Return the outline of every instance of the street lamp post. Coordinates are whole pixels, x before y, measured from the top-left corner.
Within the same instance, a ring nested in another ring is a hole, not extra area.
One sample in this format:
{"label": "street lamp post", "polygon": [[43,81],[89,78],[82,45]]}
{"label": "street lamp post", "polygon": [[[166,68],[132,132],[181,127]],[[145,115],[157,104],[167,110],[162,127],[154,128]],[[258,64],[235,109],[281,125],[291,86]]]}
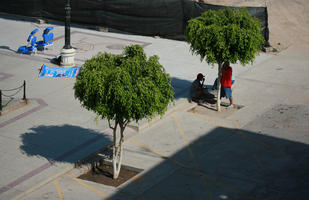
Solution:
{"label": "street lamp post", "polygon": [[74,66],[74,62],[75,50],[74,47],[73,49],[70,43],[70,29],[71,13],[70,0],[66,0],[65,11],[65,44],[61,51],[61,66],[68,67],[70,67]]}
{"label": "street lamp post", "polygon": [[65,46],[62,48],[66,49],[70,49],[72,48],[70,44],[70,29],[71,13],[70,0],[67,0],[65,7]]}

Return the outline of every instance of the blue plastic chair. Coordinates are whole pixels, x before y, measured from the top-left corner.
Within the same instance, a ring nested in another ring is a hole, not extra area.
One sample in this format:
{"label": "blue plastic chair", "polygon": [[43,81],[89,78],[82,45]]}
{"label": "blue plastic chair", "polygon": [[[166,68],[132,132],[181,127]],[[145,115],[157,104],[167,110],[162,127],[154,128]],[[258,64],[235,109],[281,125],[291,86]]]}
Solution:
{"label": "blue plastic chair", "polygon": [[24,54],[30,54],[34,53],[34,55],[37,51],[36,44],[37,37],[35,35],[37,31],[38,33],[38,29],[34,29],[29,35],[27,39],[27,43],[28,42],[27,46],[22,46],[18,48],[18,52]]}
{"label": "blue plastic chair", "polygon": [[33,36],[37,33],[39,29],[37,29],[37,28],[33,30],[29,35],[27,40],[28,44],[29,47],[31,44],[31,40]]}
{"label": "blue plastic chair", "polygon": [[52,46],[53,44],[54,34],[51,32],[50,31],[55,28],[51,27],[48,27],[43,31],[42,38],[43,36],[43,40],[41,41],[36,42],[36,47],[39,48],[43,48],[43,50],[47,49],[48,46]]}

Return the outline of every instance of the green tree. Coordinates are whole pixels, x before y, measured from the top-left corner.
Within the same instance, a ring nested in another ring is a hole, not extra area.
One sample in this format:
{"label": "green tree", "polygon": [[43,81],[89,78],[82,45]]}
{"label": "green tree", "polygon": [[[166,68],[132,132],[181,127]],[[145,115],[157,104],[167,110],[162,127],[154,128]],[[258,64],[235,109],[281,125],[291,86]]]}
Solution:
{"label": "green tree", "polygon": [[261,32],[261,27],[260,22],[257,18],[253,18],[244,7],[233,10],[227,7],[227,8],[216,11],[212,10],[205,12],[199,17],[189,20],[185,33],[187,41],[190,43],[190,48],[193,53],[201,56],[201,61],[203,60],[212,65],[216,63],[218,64],[218,79],[217,84],[218,91],[217,110],[220,111],[221,70],[224,61],[235,64],[238,60],[243,66],[250,62],[253,63],[255,57],[259,52],[265,42]]}
{"label": "green tree", "polygon": [[[150,119],[157,114],[163,115],[167,109],[167,105],[173,101],[174,95],[170,77],[165,71],[163,67],[159,62],[159,56],[151,56],[148,60],[141,46],[137,45],[132,45],[125,48],[123,54],[117,55],[106,53],[100,53],[85,62],[79,75],[78,75],[74,86],[75,96],[81,103],[83,107],[94,112],[103,119],[107,119],[110,127],[113,131],[113,176],[115,180],[120,172],[122,157],[124,137],[124,131],[128,123],[132,121],[138,121],[144,118]],[[120,134],[119,138],[116,137]]]}

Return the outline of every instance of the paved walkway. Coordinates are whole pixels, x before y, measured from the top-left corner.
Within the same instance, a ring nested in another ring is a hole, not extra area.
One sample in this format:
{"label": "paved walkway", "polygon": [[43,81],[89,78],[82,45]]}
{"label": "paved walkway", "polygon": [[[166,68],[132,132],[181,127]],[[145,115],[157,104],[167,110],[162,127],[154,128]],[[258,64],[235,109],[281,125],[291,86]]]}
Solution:
{"label": "paved walkway", "polygon": [[308,195],[308,183],[309,127],[309,88],[306,83],[309,60],[307,56],[309,52],[308,45],[293,46],[277,55],[261,54],[253,65],[244,67],[233,65],[236,76],[236,86],[233,91],[235,103],[245,107],[226,116],[219,116],[197,105],[186,103],[187,90],[198,72],[206,73],[206,84],[212,84],[217,74],[216,67],[209,66],[190,53],[188,43],[158,38],[100,32],[72,27],[72,45],[77,48],[76,63],[79,65],[99,51],[119,53],[126,44],[141,44],[148,55],[159,55],[161,63],[171,75],[176,94],[176,104],[165,117],[137,132],[132,129],[127,129],[128,138],[126,142],[124,164],[144,170],[139,175],[117,188],[102,185],[75,178],[86,169],[73,167],[75,162],[111,143],[111,135],[105,120],[94,123],[95,115],[80,107],[80,103],[74,99],[73,85],[75,80],[62,78],[38,78],[38,71],[42,64],[53,66],[50,62],[60,51],[64,43],[64,27],[53,23],[56,38],[54,48],[32,56],[16,54],[16,49],[24,44],[28,33],[38,26],[41,31],[50,24],[39,25],[31,22],[0,18],[0,67],[0,89],[8,89],[20,86],[26,79],[27,89],[28,105],[0,117],[0,199],[211,199],[305,199]]}

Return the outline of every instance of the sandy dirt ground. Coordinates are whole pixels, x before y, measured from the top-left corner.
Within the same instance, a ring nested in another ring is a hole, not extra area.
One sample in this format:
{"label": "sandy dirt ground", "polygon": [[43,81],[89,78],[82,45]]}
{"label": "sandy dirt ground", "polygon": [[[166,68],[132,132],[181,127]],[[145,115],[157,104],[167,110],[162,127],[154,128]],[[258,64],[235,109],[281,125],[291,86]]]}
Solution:
{"label": "sandy dirt ground", "polygon": [[279,51],[281,51],[287,48],[293,44],[309,44],[309,0],[204,0],[205,3],[221,5],[236,6],[267,6],[268,10],[268,16],[269,28],[270,32],[269,41],[271,46]]}

